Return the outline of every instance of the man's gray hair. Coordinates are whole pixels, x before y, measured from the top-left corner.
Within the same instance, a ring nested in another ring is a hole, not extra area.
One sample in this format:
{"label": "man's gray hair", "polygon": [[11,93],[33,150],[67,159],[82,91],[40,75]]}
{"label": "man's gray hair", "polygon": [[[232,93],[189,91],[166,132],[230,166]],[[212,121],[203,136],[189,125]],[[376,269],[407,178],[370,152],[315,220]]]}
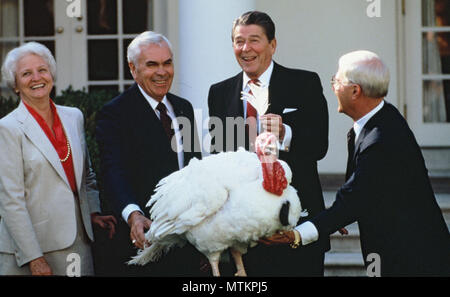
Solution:
{"label": "man's gray hair", "polygon": [[173,56],[172,46],[169,41],[164,35],[150,31],[145,31],[133,39],[129,45],[127,51],[127,59],[129,63],[136,65],[137,60],[141,52],[141,47],[146,46],[152,44],[156,44],[161,45],[166,42]]}
{"label": "man's gray hair", "polygon": [[54,81],[56,80],[56,63],[55,59],[49,49],[45,46],[39,43],[35,42],[29,42],[24,44],[9,51],[5,59],[1,69],[2,76],[2,80],[6,82],[7,86],[14,90],[16,86],[15,75],[16,77],[17,65],[19,60],[28,55],[33,54],[41,57],[47,64],[49,68],[51,74]]}
{"label": "man's gray hair", "polygon": [[364,50],[359,50],[348,53],[342,56],[339,60],[339,71],[343,74],[344,83],[346,81],[360,85],[365,96],[372,98],[378,98],[385,97],[388,92],[390,77],[389,70],[382,60],[380,59],[378,55],[372,52]]}

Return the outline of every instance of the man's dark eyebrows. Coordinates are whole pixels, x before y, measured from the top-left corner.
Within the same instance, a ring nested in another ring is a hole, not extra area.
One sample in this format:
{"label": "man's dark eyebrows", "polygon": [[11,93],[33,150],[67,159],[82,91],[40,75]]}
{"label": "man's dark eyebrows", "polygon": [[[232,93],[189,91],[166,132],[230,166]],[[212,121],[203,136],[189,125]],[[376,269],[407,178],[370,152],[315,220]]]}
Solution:
{"label": "man's dark eyebrows", "polygon": [[[247,37],[249,38],[246,39],[255,38],[261,38],[261,36],[257,34],[253,34]],[[245,38],[241,36],[236,36],[234,39],[244,40]]]}
{"label": "man's dark eyebrows", "polygon": [[144,63],[147,65],[154,65],[159,63],[157,62],[152,60],[148,60]]}

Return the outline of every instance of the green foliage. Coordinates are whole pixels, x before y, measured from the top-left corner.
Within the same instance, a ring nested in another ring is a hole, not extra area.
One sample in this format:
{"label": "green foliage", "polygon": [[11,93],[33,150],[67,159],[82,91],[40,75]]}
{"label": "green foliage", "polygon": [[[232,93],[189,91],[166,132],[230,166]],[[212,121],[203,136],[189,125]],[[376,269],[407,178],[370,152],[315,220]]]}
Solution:
{"label": "green foliage", "polygon": [[16,108],[18,106],[19,102],[17,98],[11,98],[13,97],[8,98],[2,97],[0,95],[0,118],[4,117],[6,115]]}
{"label": "green foliage", "polygon": [[[93,169],[96,173],[98,185],[101,193],[102,186],[100,172],[100,168],[99,151],[95,137],[96,117],[97,112],[101,109],[103,105],[114,97],[118,95],[118,92],[102,90],[97,91],[87,92],[84,90],[74,90],[70,87],[63,91],[61,95],[55,97],[53,100],[56,104],[60,105],[76,107],[82,111],[85,119],[85,134]],[[8,114],[18,106],[19,100],[15,98],[8,98],[0,97],[0,118]],[[102,200],[103,209],[108,208]]]}

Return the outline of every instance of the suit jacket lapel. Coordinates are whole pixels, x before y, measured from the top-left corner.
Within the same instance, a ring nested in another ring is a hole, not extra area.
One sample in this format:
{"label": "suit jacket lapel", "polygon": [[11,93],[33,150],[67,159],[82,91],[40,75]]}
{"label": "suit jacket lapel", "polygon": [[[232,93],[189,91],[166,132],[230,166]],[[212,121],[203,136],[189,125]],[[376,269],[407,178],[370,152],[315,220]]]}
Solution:
{"label": "suit jacket lapel", "polygon": [[[280,68],[278,64],[274,62],[274,65],[272,74],[270,79],[269,90],[269,97],[268,101],[269,103],[269,107],[266,113],[273,113],[280,114],[283,112],[278,110],[278,106],[282,106],[282,102],[279,101],[285,96],[282,96],[283,90],[284,90],[283,85],[284,83],[282,77],[281,78]],[[273,98],[277,98],[277,100],[272,100]]]}
{"label": "suit jacket lapel", "polygon": [[[195,122],[195,118],[188,117],[189,111],[185,110],[184,109],[182,104],[179,104],[178,100],[169,93],[168,92],[167,97],[168,101],[170,102],[177,118],[180,117],[184,117],[188,119],[190,123],[190,129],[189,134],[191,138],[190,141],[185,141],[183,133],[187,133],[184,131],[181,135],[181,139],[183,148],[184,162],[183,166],[187,165],[192,157],[195,149],[195,143],[197,135],[197,131],[195,131],[196,127]],[[185,127],[182,127],[180,121],[178,121],[179,128],[185,129]]]}
{"label": "suit jacket lapel", "polygon": [[[137,122],[136,129],[140,130],[138,134],[141,135],[150,135],[158,137],[165,134],[164,130],[161,123],[156,114],[152,108],[150,104],[144,97],[140,91],[136,83],[133,87],[134,94],[132,96],[134,102],[130,102],[135,113],[137,117]],[[148,140],[148,137],[143,138]]]}
{"label": "suit jacket lapel", "polygon": [[234,87],[230,89],[230,93],[227,97],[231,100],[230,104],[227,104],[227,110],[226,115],[232,117],[244,117],[244,113],[243,102],[240,98],[241,98],[242,87],[243,81],[243,71],[236,76],[234,77],[235,81],[232,85]]}
{"label": "suit jacket lapel", "polygon": [[52,144],[44,132],[36,121],[26,109],[26,108],[21,101],[18,108],[18,114],[17,118],[24,133],[30,140],[38,149],[49,162],[58,174],[69,187],[70,189],[70,186],[63,168],[58,155]]}
{"label": "suit jacket lapel", "polygon": [[[167,167],[169,162],[173,166],[178,167],[178,163],[176,154],[169,154],[166,152],[173,152],[161,122],[148,102],[144,97],[135,83],[134,90],[135,93],[133,97],[135,102],[130,102],[130,104],[134,104],[133,107],[138,116],[136,129],[139,129],[137,135],[142,135],[143,147],[148,148],[153,148],[158,155],[156,159],[159,162],[165,163]],[[155,141],[159,143],[155,146]]]}
{"label": "suit jacket lapel", "polygon": [[57,107],[57,111],[63,126],[71,147],[71,151],[75,176],[76,181],[77,189],[80,190],[84,162],[83,149],[81,145],[81,139],[78,133],[76,125],[77,125],[76,121],[67,114],[60,107],[56,106]]}
{"label": "suit jacket lapel", "polygon": [[176,117],[182,117],[186,116],[184,111],[181,105],[180,106],[176,100],[172,95],[173,94],[168,93],[166,96],[168,101],[170,102],[172,106],[175,113]]}
{"label": "suit jacket lapel", "polygon": [[371,142],[372,141],[368,140],[365,141],[366,136],[371,132],[375,125],[383,115],[384,111],[385,113],[387,103],[385,101],[385,104],[381,110],[374,114],[364,126],[356,140],[354,153],[352,159],[352,165],[354,170],[355,166],[356,156],[359,154],[364,141],[366,142],[364,146],[368,145],[367,141]]}

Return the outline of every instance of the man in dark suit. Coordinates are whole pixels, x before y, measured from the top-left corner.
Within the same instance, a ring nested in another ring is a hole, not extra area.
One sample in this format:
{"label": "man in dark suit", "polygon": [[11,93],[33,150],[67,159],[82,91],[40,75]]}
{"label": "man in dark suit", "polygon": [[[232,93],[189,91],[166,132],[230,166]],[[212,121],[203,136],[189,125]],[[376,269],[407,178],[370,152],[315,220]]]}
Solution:
{"label": "man in dark suit", "polygon": [[[270,17],[265,13],[255,11],[244,14],[233,23],[232,37],[233,47],[236,58],[243,71],[235,76],[211,86],[208,99],[212,141],[211,152],[236,150],[240,146],[253,150],[251,135],[263,131],[270,131],[278,137],[280,144],[279,158],[288,163],[293,173],[292,184],[298,191],[302,206],[311,215],[317,214],[324,209],[324,201],[317,169],[317,161],[325,156],[328,146],[328,115],[327,104],[322,92],[321,82],[317,74],[309,71],[286,68],[274,62],[272,57],[276,49],[275,26]],[[327,236],[311,246],[295,249],[284,246],[268,247],[260,245],[250,250],[244,257],[248,276],[323,276],[324,253],[329,249],[329,237]],[[253,126],[257,131],[251,131],[252,126],[239,125],[249,119],[251,106],[241,99],[241,92],[249,92],[249,85],[256,81],[262,87],[268,87],[269,106],[266,114],[256,115],[258,125]],[[238,135],[245,135],[245,142]],[[231,119],[236,125],[229,125]]]}
{"label": "man in dark suit", "polygon": [[430,183],[422,154],[414,136],[407,123],[395,107],[384,100],[388,90],[389,80],[389,70],[375,53],[365,51],[355,51],[342,56],[339,62],[339,68],[331,83],[339,104],[338,111],[344,113],[353,119],[354,124],[348,135],[349,151],[345,184],[338,190],[335,202],[331,207],[289,232],[278,234],[266,241],[274,243],[279,242],[289,243],[294,239],[294,232],[299,232],[302,244],[306,245],[351,223],[357,221],[359,226],[362,252],[369,271],[374,275],[389,276],[450,276],[450,235],[442,214],[436,200]]}
{"label": "man in dark suit", "polygon": [[[144,233],[150,226],[151,222],[146,216],[148,212],[146,205],[160,179],[183,167],[194,157],[201,158],[192,105],[186,100],[169,93],[174,73],[172,50],[169,41],[162,35],[148,31],[141,34],[130,43],[127,54],[130,69],[136,83],[104,106],[97,116],[96,136],[100,152],[105,196],[115,209],[117,214],[121,218],[113,249],[115,254],[111,261],[117,263],[119,275],[150,275],[154,276],[195,275],[199,270],[199,253],[189,245],[181,249],[175,249],[156,263],[150,263],[144,268],[124,264],[137,252],[137,248],[143,248],[145,241]],[[181,117],[188,120],[190,127],[179,127]],[[191,137],[190,142],[186,137]]]}

